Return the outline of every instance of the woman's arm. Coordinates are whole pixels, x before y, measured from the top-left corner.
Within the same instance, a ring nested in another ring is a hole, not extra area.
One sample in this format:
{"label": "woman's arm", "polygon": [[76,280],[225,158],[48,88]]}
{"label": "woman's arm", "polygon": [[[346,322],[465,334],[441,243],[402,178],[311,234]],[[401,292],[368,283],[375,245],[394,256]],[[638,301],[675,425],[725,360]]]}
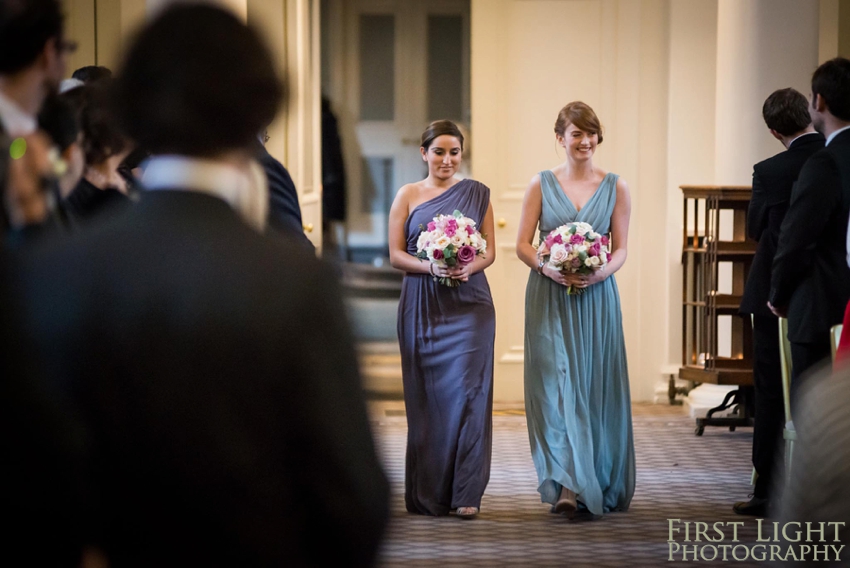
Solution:
{"label": "woman's arm", "polygon": [[388,223],[388,236],[390,260],[391,266],[408,273],[430,274],[431,270],[430,262],[416,257],[407,252],[407,242],[404,228],[409,212],[410,185],[405,185],[398,191],[391,207]]}
{"label": "woman's arm", "polygon": [[[517,237],[516,251],[518,258],[534,270],[538,270],[539,262],[537,251],[533,246],[533,242],[538,229],[538,224],[542,209],[542,194],[539,174],[536,174],[531,180],[528,186],[524,197],[520,222]],[[541,274],[562,285],[571,285],[570,275],[547,265],[540,270]]]}
{"label": "woman's arm", "polygon": [[533,244],[542,208],[542,197],[539,174],[535,174],[527,187],[523,201],[520,223],[517,236],[516,251],[518,258],[531,268],[537,270],[538,264],[537,252]]}

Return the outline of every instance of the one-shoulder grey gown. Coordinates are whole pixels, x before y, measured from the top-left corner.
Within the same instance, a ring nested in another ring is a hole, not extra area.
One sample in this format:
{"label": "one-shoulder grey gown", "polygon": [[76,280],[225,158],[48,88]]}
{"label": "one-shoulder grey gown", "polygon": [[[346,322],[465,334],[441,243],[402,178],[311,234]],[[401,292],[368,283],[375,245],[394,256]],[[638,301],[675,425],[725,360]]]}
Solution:
{"label": "one-shoulder grey gown", "polygon": [[[478,272],[456,288],[449,288],[436,282],[428,274],[405,274],[398,313],[398,326],[408,430],[405,483],[405,502],[408,512],[432,515],[445,515],[456,507],[478,507],[489,479],[492,441],[492,398],[495,315],[488,282],[483,272]],[[480,229],[489,205],[489,189],[479,182],[467,179],[459,182],[440,195],[416,207],[406,221],[407,252],[416,255],[416,243],[423,227],[438,214],[451,214],[456,210],[475,220]]]}

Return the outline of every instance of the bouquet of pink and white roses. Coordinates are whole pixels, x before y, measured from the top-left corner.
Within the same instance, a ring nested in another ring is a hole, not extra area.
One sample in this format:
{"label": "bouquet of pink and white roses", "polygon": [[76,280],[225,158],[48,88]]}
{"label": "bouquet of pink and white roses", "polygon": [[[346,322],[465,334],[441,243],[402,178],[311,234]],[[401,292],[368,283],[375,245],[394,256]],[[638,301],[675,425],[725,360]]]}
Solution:
{"label": "bouquet of pink and white roses", "polygon": [[[463,266],[471,263],[479,255],[483,256],[486,251],[487,243],[483,235],[477,230],[475,221],[465,216],[460,211],[455,210],[452,215],[439,215],[429,222],[427,227],[420,225],[421,233],[417,243],[417,257],[442,267],[450,267]],[[449,287],[456,287],[460,285],[460,281],[451,278],[441,277],[438,282]]]}
{"label": "bouquet of pink and white roses", "polygon": [[[611,259],[608,237],[595,232],[590,224],[582,222],[565,224],[551,231],[539,245],[537,253],[540,259],[546,259],[549,266],[561,271],[587,275],[604,268]],[[571,285],[568,289],[568,294],[581,294],[585,290]]]}

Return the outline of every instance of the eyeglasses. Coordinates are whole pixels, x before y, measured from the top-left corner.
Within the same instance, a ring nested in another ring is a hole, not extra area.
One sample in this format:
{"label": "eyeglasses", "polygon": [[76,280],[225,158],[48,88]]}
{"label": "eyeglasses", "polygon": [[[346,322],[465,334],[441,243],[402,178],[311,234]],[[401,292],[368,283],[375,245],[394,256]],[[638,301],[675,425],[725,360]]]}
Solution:
{"label": "eyeglasses", "polygon": [[73,53],[77,51],[78,45],[77,41],[69,40],[58,40],[56,44],[58,52]]}

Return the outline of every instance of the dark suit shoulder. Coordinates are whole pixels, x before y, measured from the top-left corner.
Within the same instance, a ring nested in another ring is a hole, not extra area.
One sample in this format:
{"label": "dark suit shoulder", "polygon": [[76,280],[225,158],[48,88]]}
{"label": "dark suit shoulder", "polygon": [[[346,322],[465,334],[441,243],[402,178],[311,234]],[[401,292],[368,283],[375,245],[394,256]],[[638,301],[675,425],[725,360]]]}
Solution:
{"label": "dark suit shoulder", "polygon": [[782,175],[782,173],[791,170],[798,170],[802,165],[810,156],[824,148],[824,139],[822,135],[815,133],[804,137],[795,141],[790,148],[771,157],[761,161],[754,165],[754,172],[760,176]]}
{"label": "dark suit shoulder", "polygon": [[823,168],[833,166],[835,161],[834,154],[836,149],[831,146],[829,146],[812,153],[805,162],[800,172],[800,178],[813,176],[818,178],[823,172]]}

